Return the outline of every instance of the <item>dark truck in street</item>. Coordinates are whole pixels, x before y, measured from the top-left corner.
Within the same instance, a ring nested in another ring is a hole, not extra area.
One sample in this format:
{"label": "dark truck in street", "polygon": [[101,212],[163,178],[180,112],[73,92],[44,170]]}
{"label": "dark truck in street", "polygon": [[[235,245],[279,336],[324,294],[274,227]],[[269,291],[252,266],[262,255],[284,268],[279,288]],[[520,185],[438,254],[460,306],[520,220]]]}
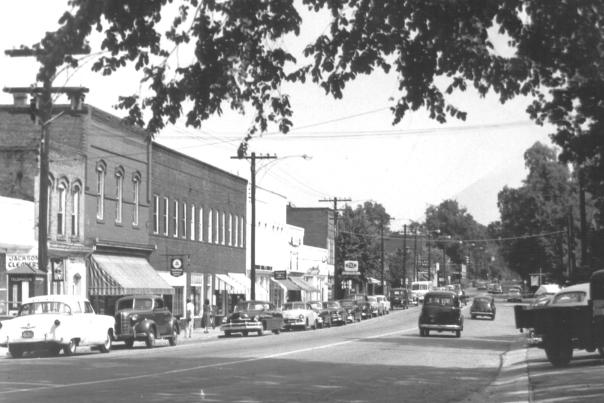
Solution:
{"label": "dark truck in street", "polygon": [[[540,336],[542,340],[537,346],[543,348],[550,363],[555,366],[566,366],[572,358],[573,349],[581,349],[590,352],[597,351],[604,357],[604,270],[600,270],[593,273],[590,279],[588,292],[585,292],[585,303],[581,304],[569,303],[562,303],[556,304],[554,300],[549,305],[533,306],[515,305],[515,317],[516,327],[522,331],[526,329],[532,329],[536,335]],[[563,290],[556,295],[563,294]]]}

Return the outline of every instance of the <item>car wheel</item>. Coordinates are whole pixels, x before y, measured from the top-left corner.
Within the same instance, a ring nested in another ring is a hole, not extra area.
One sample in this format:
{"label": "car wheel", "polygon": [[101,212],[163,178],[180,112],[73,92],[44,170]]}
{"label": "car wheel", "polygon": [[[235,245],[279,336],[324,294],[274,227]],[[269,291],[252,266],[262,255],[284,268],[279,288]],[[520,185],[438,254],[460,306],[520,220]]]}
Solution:
{"label": "car wheel", "polygon": [[173,327],[172,331],[172,335],[169,339],[169,342],[170,346],[174,346],[177,344],[179,333],[178,329],[175,327]]}
{"label": "car wheel", "polygon": [[305,331],[309,329],[309,325],[308,318],[307,318],[303,327],[303,331],[304,329]]}
{"label": "car wheel", "polygon": [[61,350],[61,346],[60,345],[56,345],[49,348],[49,350],[48,350],[51,355],[55,356],[59,355]]}
{"label": "car wheel", "polygon": [[11,346],[9,345],[8,349],[10,353],[13,358],[21,358],[23,355],[24,351],[21,347]]}
{"label": "car wheel", "polygon": [[258,336],[262,336],[263,334],[263,330],[258,330],[257,333]]}
{"label": "car wheel", "polygon": [[562,367],[567,366],[572,358],[573,350],[570,338],[564,335],[559,336],[549,337],[544,340],[544,342],[546,355],[551,364],[556,367]]}
{"label": "car wheel", "polygon": [[111,349],[112,345],[112,338],[110,333],[108,331],[106,337],[104,344],[99,345],[99,349],[101,353],[109,353]]}
{"label": "car wheel", "polygon": [[125,346],[128,348],[133,348],[134,340],[135,339],[126,339],[125,341],[124,339]]}
{"label": "car wheel", "polygon": [[492,315],[490,319],[493,321],[494,319],[495,321],[495,315]]}
{"label": "car wheel", "polygon": [[604,348],[602,347],[598,347],[597,350],[600,356],[600,357],[604,357]]}
{"label": "car wheel", "polygon": [[313,330],[315,330],[319,327],[318,322],[318,320],[315,320],[315,323],[313,327]]}
{"label": "car wheel", "polygon": [[280,329],[273,329],[272,332],[277,335],[278,334],[280,334]]}
{"label": "car wheel", "polygon": [[244,336],[248,336],[248,331],[242,331],[242,335]]}
{"label": "car wheel", "polygon": [[461,336],[461,332],[460,330],[456,330],[455,333],[455,337],[460,338]]}
{"label": "car wheel", "polygon": [[225,337],[231,337],[231,332],[229,331],[225,331],[224,333]]}
{"label": "car wheel", "polygon": [[420,328],[419,331],[420,338],[421,337],[425,337],[425,334],[424,329]]}
{"label": "car wheel", "polygon": [[63,347],[64,354],[68,356],[75,354],[77,346],[77,344],[75,340],[73,338],[68,344]]}
{"label": "car wheel", "polygon": [[147,337],[146,336],[145,343],[147,348],[152,348],[155,344],[156,337],[155,336],[155,332],[153,328],[152,328],[148,330]]}
{"label": "car wheel", "polygon": [[471,319],[474,319],[472,320],[476,319],[476,316],[472,314],[471,317]]}

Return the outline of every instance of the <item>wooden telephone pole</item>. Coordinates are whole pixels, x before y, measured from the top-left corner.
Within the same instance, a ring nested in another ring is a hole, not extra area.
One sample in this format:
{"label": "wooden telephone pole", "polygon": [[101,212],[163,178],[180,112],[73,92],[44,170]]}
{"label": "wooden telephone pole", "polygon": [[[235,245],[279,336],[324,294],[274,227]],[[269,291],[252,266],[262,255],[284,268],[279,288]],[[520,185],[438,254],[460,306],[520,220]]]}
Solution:
{"label": "wooden telephone pole", "polygon": [[339,271],[337,257],[337,249],[338,227],[338,202],[346,202],[352,200],[349,198],[342,198],[335,197],[328,199],[322,199],[318,202],[329,202],[333,203],[334,219],[334,282],[332,291],[332,295],[333,299],[340,299],[341,295],[341,275]]}

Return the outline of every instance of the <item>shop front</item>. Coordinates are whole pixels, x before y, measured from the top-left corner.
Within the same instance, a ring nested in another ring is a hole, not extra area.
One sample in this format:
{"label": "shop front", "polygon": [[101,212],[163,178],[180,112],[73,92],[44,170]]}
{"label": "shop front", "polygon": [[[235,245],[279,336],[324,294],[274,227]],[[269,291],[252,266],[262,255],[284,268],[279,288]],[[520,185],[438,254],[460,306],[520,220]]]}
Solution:
{"label": "shop front", "polygon": [[6,273],[7,295],[6,305],[4,305],[2,315],[7,315],[11,316],[16,314],[19,308],[20,303],[25,299],[37,295],[45,295],[45,285],[46,273],[38,269],[37,255],[29,254],[8,254],[5,256],[6,262]]}

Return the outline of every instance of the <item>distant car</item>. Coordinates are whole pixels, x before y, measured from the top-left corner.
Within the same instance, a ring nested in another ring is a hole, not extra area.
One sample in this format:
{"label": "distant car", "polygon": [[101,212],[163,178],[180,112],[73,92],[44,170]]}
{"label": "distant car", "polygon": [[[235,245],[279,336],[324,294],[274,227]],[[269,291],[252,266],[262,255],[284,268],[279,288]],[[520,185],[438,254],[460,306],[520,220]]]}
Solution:
{"label": "distant car", "polygon": [[264,331],[271,331],[278,335],[283,327],[283,315],[273,304],[265,301],[253,301],[241,301],[234,307],[234,312],[224,318],[220,330],[224,332],[225,336],[228,337],[235,333],[240,333],[244,336],[248,336],[249,332],[254,332],[261,336]]}
{"label": "distant car", "polygon": [[488,292],[494,294],[502,294],[503,292],[502,286],[500,284],[496,283],[493,283],[488,285]]}
{"label": "distant car", "polygon": [[372,295],[373,296],[367,296],[367,302],[369,302],[371,315],[373,317],[381,316],[385,314],[385,309],[383,304],[379,302],[377,297]]}
{"label": "distant car", "polygon": [[494,320],[496,315],[496,310],[495,301],[493,297],[488,295],[478,296],[474,297],[472,304],[470,307],[470,315],[472,319],[476,319],[478,317],[488,317],[492,320]]}
{"label": "distant car", "polygon": [[150,348],[154,346],[157,339],[167,339],[172,346],[176,345],[180,331],[178,320],[172,314],[160,295],[130,295],[119,298],[115,304],[115,320],[116,324],[115,335],[115,340],[124,342],[128,348],[132,348],[135,341],[144,341],[147,347]]}
{"label": "distant car", "polygon": [[372,307],[372,304],[368,301],[357,300],[358,305],[360,306],[362,319],[369,319],[375,316],[373,312],[376,307]]}
{"label": "distant car", "polygon": [[507,298],[507,302],[522,302],[522,295],[520,291],[520,289],[514,288],[513,288],[508,291]]}
{"label": "distant car", "polygon": [[320,317],[316,311],[312,307],[309,303],[301,302],[288,302],[282,305],[282,312],[284,324],[284,329],[294,329],[296,328],[306,330],[310,328],[315,329],[320,326]]}
{"label": "distant car", "polygon": [[400,308],[407,309],[410,301],[409,302],[410,296],[410,292],[405,288],[395,288],[391,289],[390,296],[390,304],[392,309],[396,308]]}
{"label": "distant car", "polygon": [[375,295],[375,296],[380,304],[382,305],[383,309],[383,313],[387,314],[390,312],[391,306],[390,301],[383,295]]}
{"label": "distant car", "polygon": [[56,356],[62,351],[67,355],[74,355],[78,346],[90,346],[104,353],[109,352],[112,346],[115,322],[113,317],[106,315],[95,314],[93,307],[87,299],[73,296],[59,295],[47,295],[33,297],[26,299],[21,306],[16,317],[0,322],[0,346],[7,347],[12,357],[19,358],[26,352],[41,350],[45,350]]}
{"label": "distant car", "polygon": [[320,315],[323,319],[324,326],[330,327],[335,324],[341,325],[345,325],[347,321],[347,314],[346,310],[342,307],[338,301],[327,301],[322,303],[322,309]]}
{"label": "distant car", "polygon": [[344,299],[338,301],[346,313],[346,322],[350,322],[362,321],[362,311],[360,306],[359,301],[352,299]]}
{"label": "distant car", "polygon": [[425,294],[422,309],[419,317],[418,324],[420,336],[429,336],[430,331],[450,331],[454,332],[456,337],[460,337],[463,329],[463,317],[461,310],[459,298],[456,293],[448,291],[433,291]]}

